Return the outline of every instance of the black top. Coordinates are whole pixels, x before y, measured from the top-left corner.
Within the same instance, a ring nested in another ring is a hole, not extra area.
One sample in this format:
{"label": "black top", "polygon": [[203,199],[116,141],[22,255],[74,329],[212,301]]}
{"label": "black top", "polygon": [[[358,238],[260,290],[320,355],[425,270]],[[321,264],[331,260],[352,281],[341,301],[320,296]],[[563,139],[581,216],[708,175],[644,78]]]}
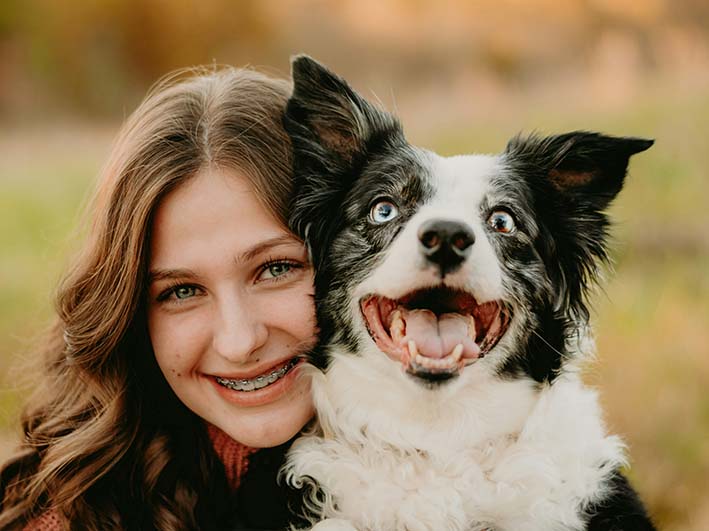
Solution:
{"label": "black top", "polygon": [[286,454],[293,440],[276,447],[262,449],[250,455],[248,469],[242,477],[234,498],[236,513],[229,527],[230,531],[281,531],[287,529],[290,524],[307,525],[302,519],[295,516],[302,514],[301,501],[301,491],[284,485],[284,480],[278,478],[278,473],[285,460]]}

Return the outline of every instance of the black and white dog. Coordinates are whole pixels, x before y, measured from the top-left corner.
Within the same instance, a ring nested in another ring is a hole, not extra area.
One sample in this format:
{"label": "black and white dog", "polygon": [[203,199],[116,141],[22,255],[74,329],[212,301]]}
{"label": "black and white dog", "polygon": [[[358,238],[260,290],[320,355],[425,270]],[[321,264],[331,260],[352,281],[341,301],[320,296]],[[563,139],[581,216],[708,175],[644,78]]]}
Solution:
{"label": "black and white dog", "polygon": [[293,444],[284,473],[293,486],[315,486],[307,500],[316,529],[370,531],[474,531],[649,530],[654,529],[639,499],[619,470],[625,464],[623,442],[605,431],[596,393],[584,386],[579,377],[579,363],[592,352],[585,295],[605,257],[609,221],[603,211],[622,187],[630,155],[649,149],[653,141],[579,132],[543,138],[535,136],[513,138],[502,154],[443,157],[408,144],[396,119],[365,101],[341,79],[313,60],[302,56],[293,61],[294,90],[284,121],[294,143],[296,184],[291,227],[308,242],[316,270],[316,302],[322,342],[310,358],[318,426]]}

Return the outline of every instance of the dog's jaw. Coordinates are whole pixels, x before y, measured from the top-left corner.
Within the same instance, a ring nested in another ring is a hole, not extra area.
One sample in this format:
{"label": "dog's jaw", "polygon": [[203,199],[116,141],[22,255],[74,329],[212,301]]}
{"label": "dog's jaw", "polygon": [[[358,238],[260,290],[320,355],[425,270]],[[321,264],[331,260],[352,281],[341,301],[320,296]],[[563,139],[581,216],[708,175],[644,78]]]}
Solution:
{"label": "dog's jaw", "polygon": [[392,360],[401,364],[405,372],[426,383],[445,381],[457,376],[462,370],[487,354],[505,333],[510,319],[510,314],[499,300],[478,304],[473,295],[442,286],[414,291],[397,300],[375,295],[365,297],[360,303],[367,330],[378,348]]}

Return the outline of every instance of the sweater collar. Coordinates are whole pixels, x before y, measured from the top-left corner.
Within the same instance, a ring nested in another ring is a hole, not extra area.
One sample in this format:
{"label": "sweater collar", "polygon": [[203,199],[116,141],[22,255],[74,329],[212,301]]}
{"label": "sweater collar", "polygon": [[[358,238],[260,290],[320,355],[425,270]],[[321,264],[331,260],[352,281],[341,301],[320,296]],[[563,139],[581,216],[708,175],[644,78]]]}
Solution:
{"label": "sweater collar", "polygon": [[249,457],[260,449],[247,446],[235,440],[219,428],[211,424],[207,423],[207,432],[213,448],[216,454],[223,465],[228,483],[233,491],[239,487],[240,482],[248,468]]}

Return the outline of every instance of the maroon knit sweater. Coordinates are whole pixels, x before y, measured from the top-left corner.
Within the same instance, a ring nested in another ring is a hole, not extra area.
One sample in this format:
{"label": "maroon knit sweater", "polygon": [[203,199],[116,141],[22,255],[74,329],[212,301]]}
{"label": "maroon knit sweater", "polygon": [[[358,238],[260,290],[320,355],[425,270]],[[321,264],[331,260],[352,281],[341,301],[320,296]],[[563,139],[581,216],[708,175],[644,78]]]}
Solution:
{"label": "maroon knit sweater", "polygon": [[[207,430],[214,449],[217,455],[223,463],[228,483],[232,490],[236,490],[239,486],[240,482],[248,467],[248,457],[259,449],[248,447],[236,441],[224,432],[215,426],[208,424]],[[23,531],[63,531],[66,527],[65,523],[57,509],[50,509],[43,514],[26,525]]]}

